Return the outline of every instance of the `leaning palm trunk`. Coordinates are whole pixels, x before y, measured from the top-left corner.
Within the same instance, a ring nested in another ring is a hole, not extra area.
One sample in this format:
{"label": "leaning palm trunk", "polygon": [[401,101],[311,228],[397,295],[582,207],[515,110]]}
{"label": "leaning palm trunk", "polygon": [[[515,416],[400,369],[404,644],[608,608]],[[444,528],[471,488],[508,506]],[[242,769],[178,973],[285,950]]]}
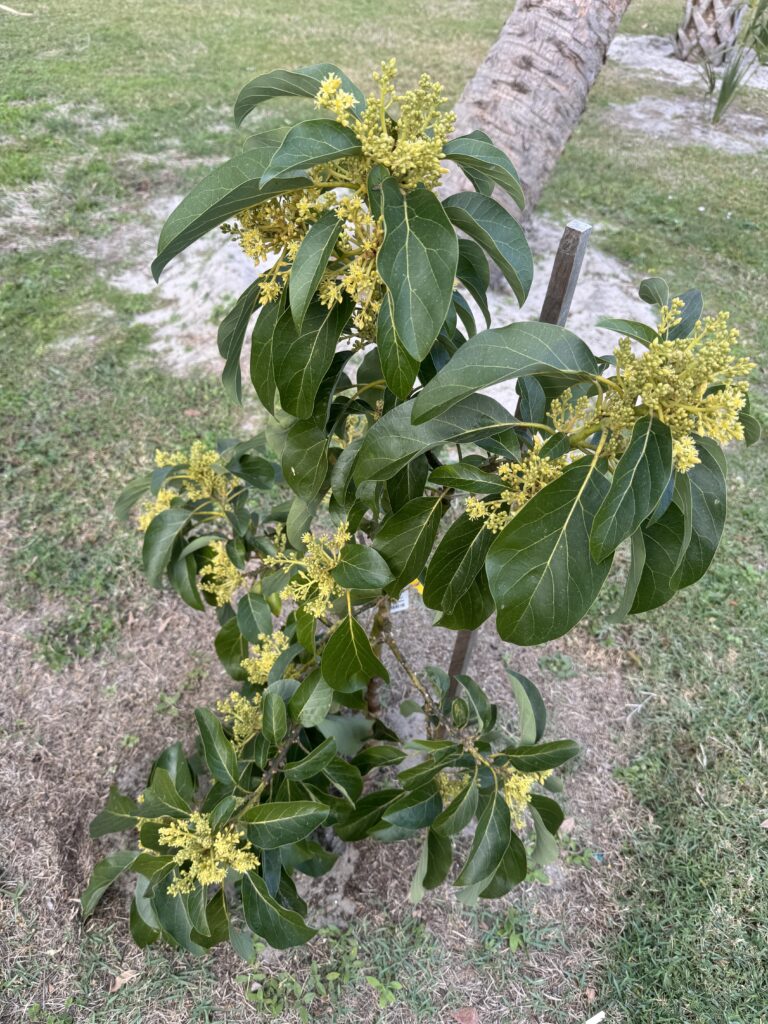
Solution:
{"label": "leaning palm trunk", "polygon": [[[461,133],[478,127],[490,133],[514,163],[521,178],[529,210],[536,203],[586,105],[588,94],[604,63],[607,49],[631,0],[518,0],[500,35],[476,73],[465,88],[457,107],[457,130]],[[452,171],[444,185],[447,191],[455,191],[463,185],[461,173]]]}
{"label": "leaning palm trunk", "polygon": [[675,37],[677,55],[684,61],[707,61],[715,67],[723,64],[728,54],[736,44],[747,4],[742,0],[686,0],[684,15]]}

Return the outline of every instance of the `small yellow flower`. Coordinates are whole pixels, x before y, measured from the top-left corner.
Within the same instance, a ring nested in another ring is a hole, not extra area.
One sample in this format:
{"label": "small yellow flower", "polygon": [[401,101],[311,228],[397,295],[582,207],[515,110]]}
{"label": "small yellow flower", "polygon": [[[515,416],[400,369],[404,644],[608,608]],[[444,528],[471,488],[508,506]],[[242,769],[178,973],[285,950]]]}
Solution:
{"label": "small yellow flower", "polygon": [[519,830],[523,828],[525,823],[524,815],[531,800],[532,790],[535,784],[543,784],[552,773],[551,769],[540,772],[523,773],[510,766],[506,766],[502,773],[502,791],[504,799],[511,812],[513,827]]}
{"label": "small yellow flower", "polygon": [[235,691],[231,691],[227,699],[217,701],[217,709],[224,719],[232,728],[235,746],[240,749],[255,735],[261,731],[262,723],[261,694],[256,694],[249,699]]}
{"label": "small yellow flower", "polygon": [[216,541],[211,545],[214,550],[214,558],[203,567],[200,573],[200,588],[214,596],[217,606],[221,607],[229,603],[236,592],[243,584],[243,577],[241,573],[228,556],[225,543],[221,541]]}
{"label": "small yellow flower", "polygon": [[146,501],[142,506],[137,522],[138,529],[145,532],[154,518],[163,511],[169,508],[173,499],[178,496],[176,492],[170,489],[165,488],[161,488],[153,499]]}
{"label": "small yellow flower", "polygon": [[252,684],[260,686],[266,684],[270,673],[279,657],[291,645],[288,637],[281,631],[276,631],[270,634],[260,634],[258,642],[253,648],[252,655],[241,662],[241,666],[245,669],[249,680]]}
{"label": "small yellow flower", "polygon": [[316,619],[326,613],[335,598],[343,595],[344,591],[331,576],[331,570],[338,565],[342,548],[351,540],[347,522],[342,522],[333,535],[323,535],[316,537],[308,533],[301,538],[307,549],[302,555],[280,553],[264,558],[264,565],[285,568],[295,567],[299,570],[280,596],[285,600],[293,600]]}

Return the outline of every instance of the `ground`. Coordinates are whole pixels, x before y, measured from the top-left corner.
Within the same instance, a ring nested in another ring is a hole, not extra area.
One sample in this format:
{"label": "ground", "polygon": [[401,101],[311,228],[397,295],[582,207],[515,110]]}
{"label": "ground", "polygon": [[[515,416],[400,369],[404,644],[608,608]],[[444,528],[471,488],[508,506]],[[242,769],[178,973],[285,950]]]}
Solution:
{"label": "ground", "polygon": [[[765,737],[768,697],[764,668],[768,505],[765,446],[733,452],[730,517],[722,549],[708,579],[663,610],[617,626],[608,619],[620,580],[572,637],[544,648],[516,651],[485,630],[472,666],[509,714],[505,660],[538,680],[553,711],[551,736],[574,736],[585,752],[567,782],[568,827],[561,861],[548,870],[549,884],[529,884],[499,906],[467,912],[443,888],[415,909],[406,900],[415,849],[366,846],[347,853],[319,897],[326,933],[306,949],[245,964],[226,952],[200,962],[162,949],[139,953],[126,934],[126,890],[111,893],[84,929],[75,902],[95,859],[110,847],[87,838],[87,825],[112,782],[135,790],[162,743],[191,733],[192,710],[227,686],[209,648],[213,629],[146,584],[137,570],[137,535],[114,520],[110,507],[124,480],[146,463],[154,447],[245,431],[257,422],[256,406],[226,407],[217,378],[213,325],[248,269],[233,250],[203,243],[154,291],[146,269],[160,221],[178,195],[212,162],[235,151],[227,108],[241,83],[266,66],[331,58],[361,80],[377,60],[395,53],[403,69],[431,71],[455,94],[492,41],[509,8],[499,2],[430,2],[416,20],[409,5],[324,0],[313,5],[311,23],[272,0],[257,7],[169,2],[156,6],[68,0],[55,5],[28,4],[32,18],[0,12],[4,81],[0,104],[0,320],[3,336],[3,635],[7,700],[0,710],[0,801],[3,825],[0,1020],[106,1024],[329,1020],[396,1024],[470,1020],[578,1024],[599,1011],[627,1024],[764,1023],[766,855]],[[707,126],[700,83],[659,63],[660,36],[674,28],[677,4],[634,0],[617,45],[543,200],[533,240],[539,258],[538,296],[560,225],[574,215],[594,223],[592,248],[570,324],[590,340],[597,315],[638,315],[633,283],[649,273],[663,274],[678,288],[701,286],[709,309],[729,308],[753,355],[764,358],[768,314],[765,177],[768,92],[745,89],[717,133]],[[397,620],[406,645],[422,652],[427,615],[417,602]],[[436,630],[427,659],[444,665],[450,637]],[[755,388],[757,414],[766,411],[761,374]]]}

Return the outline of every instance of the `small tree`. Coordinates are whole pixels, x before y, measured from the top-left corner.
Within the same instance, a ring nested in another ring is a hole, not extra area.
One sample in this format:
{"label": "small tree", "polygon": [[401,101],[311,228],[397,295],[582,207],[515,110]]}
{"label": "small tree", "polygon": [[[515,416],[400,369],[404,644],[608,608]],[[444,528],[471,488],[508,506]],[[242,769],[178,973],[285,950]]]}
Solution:
{"label": "small tree", "polygon": [[[622,337],[613,353],[598,357],[571,331],[539,322],[476,330],[476,312],[490,322],[486,297],[491,259],[523,302],[532,280],[532,258],[519,225],[491,195],[498,187],[523,204],[515,168],[482,131],[452,139],[439,85],[423,75],[416,89],[397,94],[393,61],[375,76],[377,91],[367,98],[340,70],[327,64],[262,75],[244,88],[235,104],[238,123],[258,104],[275,96],[310,96],[325,116],[248,137],[243,152],[210,174],[180,203],[163,228],[153,272],[220,223],[255,260],[257,275],[218,328],[225,390],[241,396],[240,355],[251,319],[251,382],[268,414],[266,432],[246,441],[156,453],[154,471],[128,487],[119,504],[123,514],[142,498],[143,564],[152,585],[166,580],[192,609],[214,608],[219,622],[215,651],[240,688],[196,713],[200,748],[189,757],[179,742],[161,753],[138,800],[112,790],[90,833],[138,830],[138,846],[99,861],[82,901],[86,916],[121,871],[138,876],[129,920],[139,946],[162,938],[197,953],[228,939],[247,956],[257,935],[277,948],[303,943],[314,935],[292,877],[297,870],[314,877],[333,867],[328,830],[344,841],[424,839],[411,890],[414,899],[448,878],[456,850],[462,863],[452,882],[466,901],[500,897],[556,855],[558,769],[578,753],[572,740],[543,741],[546,713],[535,684],[515,672],[508,677],[519,711],[515,726],[488,700],[481,681],[407,663],[392,631],[387,604],[416,579],[443,629],[476,628],[495,611],[499,636],[513,644],[541,644],[571,630],[595,602],[621,544],[632,550],[622,610],[633,614],[659,606],[703,576],[715,553],[725,517],[725,462],[719,444],[757,434],[745,402],[750,363],[738,355],[726,314],[702,318],[698,291],[671,298],[662,280],[643,281],[641,295],[660,310],[656,324],[601,320]],[[381,651],[388,649],[409,680],[424,730],[406,743],[371,710],[369,682],[389,680]],[[459,164],[476,190],[437,199],[444,160]],[[481,389],[516,377],[518,408],[512,413]],[[275,481],[292,496],[274,503]],[[418,760],[398,771],[408,752]]]}

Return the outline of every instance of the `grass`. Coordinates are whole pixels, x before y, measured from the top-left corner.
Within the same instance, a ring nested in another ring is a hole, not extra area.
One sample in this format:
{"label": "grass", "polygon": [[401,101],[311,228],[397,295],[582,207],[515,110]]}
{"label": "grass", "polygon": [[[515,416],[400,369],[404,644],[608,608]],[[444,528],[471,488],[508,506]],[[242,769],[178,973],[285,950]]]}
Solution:
{"label": "grass", "polygon": [[[133,5],[64,0],[32,19],[3,16],[0,55],[6,70],[0,104],[0,184],[14,203],[25,193],[33,208],[0,258],[0,328],[5,338],[2,367],[6,562],[6,602],[35,614],[37,647],[52,667],[92,661],[118,643],[127,615],[153,612],[137,567],[135,536],[115,527],[110,506],[123,480],[144,462],[153,447],[236,430],[241,413],[221,405],[219,383],[208,374],[172,377],[149,348],[154,334],[134,318],[153,309],[156,300],[109,283],[120,266],[144,260],[129,232],[149,198],[180,192],[200,171],[200,161],[233,152],[239,136],[229,129],[229,106],[242,82],[262,68],[328,57],[361,79],[378,60],[396,52],[403,69],[431,71],[455,96],[492,41],[509,9],[501,0],[484,3],[429,2],[414,19],[412,4],[319,0],[310,21],[272,0],[256,6],[169,1],[139,15]],[[641,698],[653,694],[635,719],[629,763],[621,774],[640,807],[628,850],[623,933],[606,946],[607,965],[594,1005],[635,1024],[758,1024],[767,1020],[764,997],[766,876],[765,847],[766,616],[768,456],[764,447],[734,453],[730,485],[731,513],[722,550],[709,577],[665,609],[618,627],[606,623],[607,601],[591,620],[600,641],[640,662],[630,681]],[[267,1011],[294,1021],[306,1007],[321,1020],[332,1002],[334,1019],[433,1020],[466,1001],[461,973],[453,977],[444,937],[408,915],[402,923],[355,921],[343,938],[313,946],[277,968],[242,967],[239,977],[216,961],[193,962],[165,951],[127,954],[122,931],[101,926],[87,933],[54,1012],[29,993],[47,990],[47,965],[34,952],[38,927],[47,949],[77,942],[68,925],[55,935],[17,912],[19,959],[2,992],[29,1019],[56,1024],[154,1021],[182,1005],[189,1021],[264,1019]],[[543,199],[546,210],[559,219],[576,214],[597,224],[595,243],[627,263],[637,277],[659,272],[679,287],[702,286],[709,308],[729,307],[754,354],[764,357],[768,315],[764,157],[731,155],[692,146],[669,146],[605,123],[611,104],[635,101],[652,86],[609,65]],[[517,910],[509,916],[478,912],[462,923],[464,964],[494,993],[526,989],[530,1019],[573,1020],[566,1008],[550,1008],[527,952],[557,951],[563,938]],[[623,30],[655,34],[673,30],[682,5],[664,0],[634,0]],[[584,667],[557,652],[542,658],[542,667],[567,685]],[[105,982],[136,962],[140,976],[110,995]],[[181,692],[170,686],[156,713],[172,718]],[[752,113],[766,113],[765,98],[748,93],[736,100]],[[574,847],[565,860],[589,863],[590,853]],[[136,738],[132,728],[119,738],[128,756]],[[658,82],[657,96],[689,95]],[[277,103],[265,117],[279,120],[288,108]],[[765,390],[757,385],[757,409],[766,414]]]}

